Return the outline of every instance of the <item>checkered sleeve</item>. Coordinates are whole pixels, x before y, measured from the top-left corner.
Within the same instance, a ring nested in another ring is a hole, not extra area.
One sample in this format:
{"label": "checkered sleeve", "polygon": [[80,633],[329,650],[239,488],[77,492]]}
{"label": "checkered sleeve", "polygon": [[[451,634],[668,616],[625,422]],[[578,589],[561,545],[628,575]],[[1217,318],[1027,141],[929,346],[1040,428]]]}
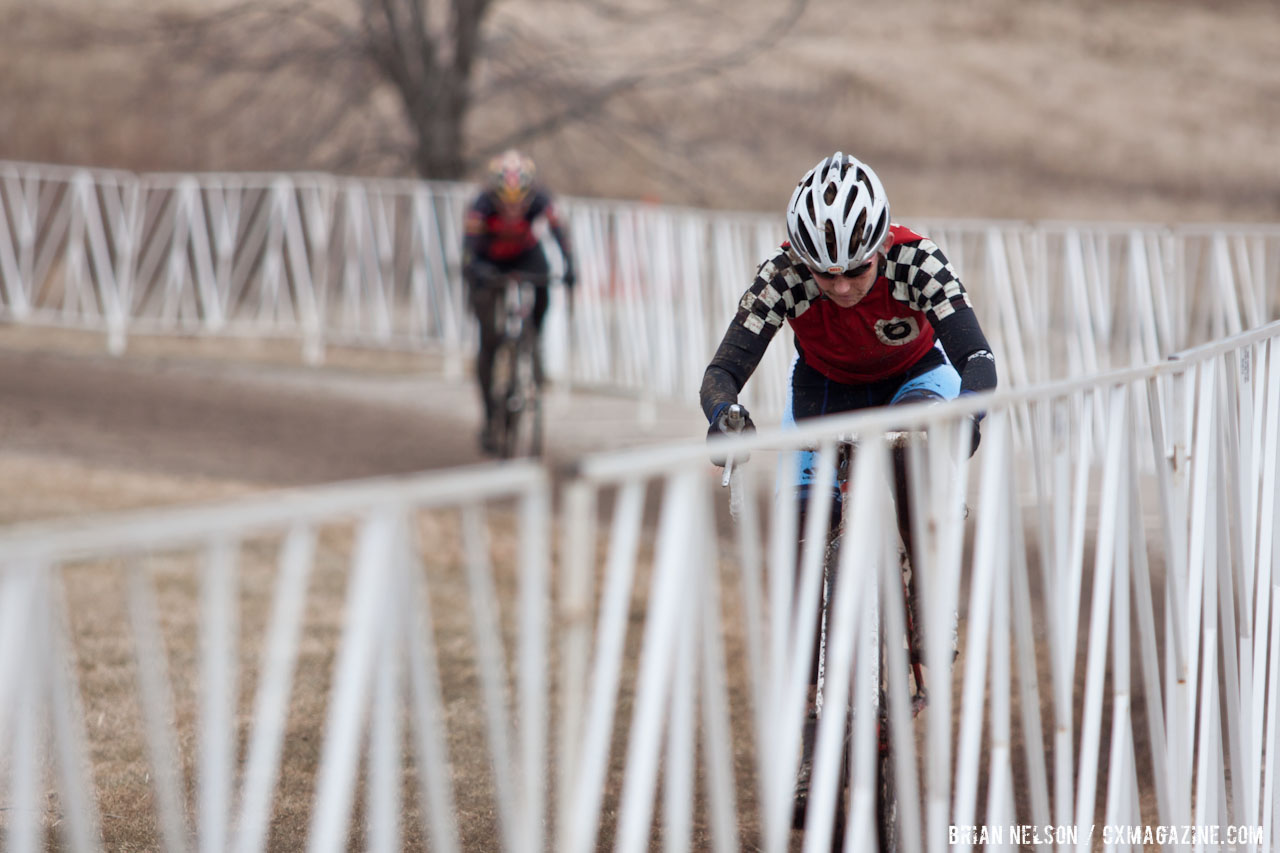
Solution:
{"label": "checkered sleeve", "polygon": [[752,284],[741,298],[735,320],[749,332],[771,339],[786,319],[795,317],[804,312],[818,295],[818,289],[811,276],[802,275],[797,262],[784,248],[760,266]]}
{"label": "checkered sleeve", "polygon": [[894,245],[888,250],[885,274],[894,284],[893,296],[914,309],[924,312],[933,325],[966,307],[972,308],[968,295],[950,262],[940,248],[930,239],[922,238],[918,240]]}

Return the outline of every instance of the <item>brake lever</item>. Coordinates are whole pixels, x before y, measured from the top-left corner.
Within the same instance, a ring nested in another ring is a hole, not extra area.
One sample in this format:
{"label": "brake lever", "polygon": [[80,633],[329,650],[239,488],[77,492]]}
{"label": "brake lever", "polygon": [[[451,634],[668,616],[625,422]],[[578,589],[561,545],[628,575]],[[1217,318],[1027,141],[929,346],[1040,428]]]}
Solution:
{"label": "brake lever", "polygon": [[729,406],[726,416],[726,432],[735,433],[741,432],[745,425],[745,419],[742,406],[736,403]]}
{"label": "brake lever", "polygon": [[[727,434],[735,434],[740,433],[745,425],[745,419],[741,405],[736,403],[729,406],[726,416],[725,425]],[[735,459],[731,456],[726,459],[721,487],[729,487]]]}

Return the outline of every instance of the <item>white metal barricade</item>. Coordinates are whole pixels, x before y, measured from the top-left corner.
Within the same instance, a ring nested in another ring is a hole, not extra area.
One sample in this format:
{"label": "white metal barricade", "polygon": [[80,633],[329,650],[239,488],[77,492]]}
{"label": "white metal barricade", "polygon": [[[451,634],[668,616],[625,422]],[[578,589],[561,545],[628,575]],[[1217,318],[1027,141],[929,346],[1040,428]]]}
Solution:
{"label": "white metal barricade", "polygon": [[[10,322],[70,326],[101,331],[113,353],[138,333],[264,336],[298,339],[308,360],[320,360],[328,343],[436,350],[448,375],[460,376],[475,336],[460,280],[461,218],[473,188],[461,184],[344,178],[314,174],[147,175],[0,162],[0,315]],[[1007,384],[1019,386],[1147,362],[1172,351],[1256,326],[1280,315],[1280,229],[1255,226],[1159,226],[921,220],[913,224],[944,247],[969,288]],[[757,267],[784,239],[781,217],[567,198],[562,202],[581,267],[572,317],[558,297],[549,316],[546,362],[553,377],[669,400],[694,400],[703,370]],[[774,345],[745,402],[763,414],[781,412],[788,365],[787,347]]]}
{"label": "white metal barricade", "polygon": [[[1280,693],[1280,555],[1274,537],[1280,425],[1280,323],[1155,364],[935,407],[830,418],[790,432],[767,431],[724,447],[726,452],[819,445],[830,456],[836,435],[928,425],[929,453],[913,457],[917,572],[921,573],[931,705],[914,725],[908,713],[905,651],[890,642],[885,665],[904,850],[972,847],[1125,848],[1182,827],[1188,845],[1275,849],[1275,722]],[[557,849],[588,850],[599,842],[601,814],[618,814],[604,841],[627,850],[649,845],[651,824],[669,849],[688,849],[694,837],[715,849],[788,850],[790,811],[815,616],[795,601],[816,601],[822,586],[818,532],[828,505],[811,506],[804,552],[797,554],[796,506],[789,489],[773,497],[772,467],[766,465],[762,494],[750,492],[737,527],[713,539],[717,487],[699,467],[703,447],[639,451],[588,460],[568,502],[568,528],[582,539],[568,554],[591,554],[593,508],[607,497],[615,508],[601,590],[587,560],[564,564],[566,609],[578,616],[564,639],[566,706],[583,712],[565,724],[585,734],[569,759]],[[895,637],[904,633],[896,554],[888,520],[888,450],[861,446],[842,511],[849,520],[826,644],[829,703],[854,702],[853,786],[837,791],[841,712],[822,716],[803,849],[827,850],[836,796],[850,797],[847,849],[873,849],[874,689],[847,676],[874,670],[873,615]],[[981,407],[988,412],[982,446],[972,466],[957,464],[961,415]],[[661,489],[651,554],[636,555],[647,495]],[[961,657],[951,672],[947,614],[962,612]],[[631,687],[623,675],[629,637],[642,649]],[[603,774],[621,758],[625,777],[606,787]],[[685,804],[696,789],[704,795],[697,815]],[[602,810],[603,791],[621,791]],[[644,601],[642,622],[627,618]]]}
{"label": "white metal barricade", "polygon": [[[266,850],[273,822],[284,819],[280,788],[301,770],[305,783],[291,816],[297,834],[271,838],[271,849],[344,850],[350,835],[372,850],[399,851],[406,845],[449,851],[487,842],[506,850],[544,850],[549,610],[549,490],[546,472],[530,463],[302,491],[198,510],[175,510],[106,521],[36,525],[0,533],[0,751],[3,846],[25,852],[59,840],[69,849]],[[453,776],[468,737],[484,743],[467,777]],[[137,760],[125,773],[103,770],[136,740]],[[466,658],[466,678],[442,678],[441,660]],[[491,535],[504,530],[521,546],[493,557]],[[131,784],[133,798],[155,805],[101,805]],[[476,829],[458,820],[462,806],[488,816]],[[298,714],[313,706],[324,710],[299,728]],[[439,648],[461,630],[465,650]],[[120,618],[93,628],[93,615],[104,612]],[[363,801],[363,823],[352,822],[356,800]],[[105,789],[92,784],[93,772],[105,773]],[[118,723],[137,708],[136,726]]]}
{"label": "white metal barricade", "polygon": [[[793,489],[774,490],[771,452],[814,446],[827,481],[837,436],[863,434],[842,508],[848,522],[826,635],[824,696],[804,850],[826,849],[837,796],[849,798],[848,850],[872,845],[879,625],[893,638],[905,631],[888,491],[889,452],[874,439],[881,429],[927,427],[929,444],[909,457],[930,705],[914,723],[906,707],[906,650],[888,642],[883,667],[904,850],[1031,846],[1057,849],[1130,846],[1156,827],[1205,827],[1195,839],[1265,851],[1276,847],[1276,722],[1280,688],[1280,546],[1275,535],[1280,459],[1280,324],[1272,324],[1156,363],[928,407],[905,407],[813,421],[724,444],[728,452],[753,451],[741,521],[724,518],[725,498],[700,442],[588,457],[567,478],[557,529],[551,515],[550,476],[529,463],[324,488],[195,509],[0,531],[0,721],[4,846],[26,852],[57,836],[71,849],[92,850],[126,841],[168,849],[311,849],[493,846],[505,850],[788,849],[790,804],[816,616],[821,577],[820,529],[832,498],[822,487],[800,531]],[[154,793],[127,829],[103,802],[131,781]],[[852,785],[842,791],[838,763],[843,703],[853,707]],[[306,804],[288,813],[292,835],[271,836],[285,775]],[[965,464],[966,416],[977,408],[988,412],[978,456]],[[148,781],[109,764],[131,736]],[[959,612],[960,659],[949,667],[951,614]],[[298,720],[299,705],[324,709]]]}

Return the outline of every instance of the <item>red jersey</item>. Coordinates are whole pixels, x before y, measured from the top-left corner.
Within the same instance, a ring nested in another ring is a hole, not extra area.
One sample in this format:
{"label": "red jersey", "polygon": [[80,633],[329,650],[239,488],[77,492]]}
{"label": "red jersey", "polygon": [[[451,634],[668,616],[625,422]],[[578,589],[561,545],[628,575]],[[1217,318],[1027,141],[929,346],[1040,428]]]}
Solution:
{"label": "red jersey", "polygon": [[545,216],[551,229],[559,229],[559,222],[549,195],[544,191],[535,189],[526,205],[513,209],[505,208],[491,191],[481,193],[468,210],[465,219],[465,234],[466,246],[473,257],[487,261],[499,263],[513,260],[538,245],[538,238],[533,229],[533,223],[541,216]]}
{"label": "red jersey", "polygon": [[806,362],[824,376],[844,384],[861,384],[888,378],[906,371],[934,345],[934,323],[964,307],[971,307],[968,296],[946,257],[932,241],[900,225],[890,225],[891,242],[878,277],[867,295],[855,306],[843,309],[822,294],[812,273],[786,243],[759,268],[756,279],[741,300],[735,321],[754,333],[771,339],[784,320],[790,323]]}

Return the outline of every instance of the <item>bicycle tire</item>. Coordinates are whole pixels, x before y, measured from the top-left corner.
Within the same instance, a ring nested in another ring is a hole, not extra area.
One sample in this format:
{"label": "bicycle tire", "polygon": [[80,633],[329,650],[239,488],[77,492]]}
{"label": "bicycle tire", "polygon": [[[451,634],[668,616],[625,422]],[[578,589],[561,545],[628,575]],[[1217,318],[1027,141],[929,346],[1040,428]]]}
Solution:
{"label": "bicycle tire", "polygon": [[849,799],[851,791],[853,757],[852,752],[852,733],[853,729],[852,710],[846,713],[842,760],[840,770],[840,780],[835,811],[831,847],[832,853],[842,853],[849,819]]}
{"label": "bicycle tire", "polygon": [[543,421],[541,396],[534,382],[522,380],[519,394],[520,404],[518,411],[513,411],[509,434],[511,458],[536,458],[541,455],[543,447]]}
{"label": "bicycle tire", "polygon": [[[876,823],[877,839],[881,853],[895,853],[898,849],[898,807],[894,765],[893,745],[883,704],[885,696],[881,695],[882,708],[878,725],[881,742],[878,749],[876,791]],[[882,666],[884,662],[882,649]]]}
{"label": "bicycle tire", "polygon": [[[881,624],[881,639],[878,657],[879,689],[876,730],[877,744],[875,791],[875,830],[880,853],[897,853],[901,842],[894,753],[888,722],[886,699],[888,663],[887,649]],[[842,851],[849,818],[849,798],[852,786],[853,753],[852,736],[853,728],[852,707],[845,722],[845,734],[841,767],[841,783],[838,790],[831,846],[832,851]],[[829,531],[823,566],[825,590],[834,589],[844,532],[842,526]],[[904,604],[914,616],[913,603],[906,581],[911,569],[904,551],[900,568],[904,573]],[[830,602],[824,591],[821,620],[825,624]],[[913,699],[912,718],[920,712]],[[847,456],[841,462],[847,466],[849,460]]]}
{"label": "bicycle tire", "polygon": [[[880,853],[897,853],[899,842],[898,806],[893,745],[888,723],[886,678],[888,662],[882,629],[878,658],[880,679],[876,727],[877,748],[876,752],[875,807],[874,815],[877,844]],[[852,737],[853,731],[852,707],[847,717],[842,762],[842,783],[836,810],[832,851],[843,851],[852,781],[853,753]],[[831,565],[837,565],[832,557]]]}
{"label": "bicycle tire", "polygon": [[510,380],[503,404],[505,427],[502,448],[504,458],[535,458],[541,455],[544,437],[542,403],[534,365],[533,340],[524,339],[511,348],[510,359]]}
{"label": "bicycle tire", "polygon": [[[849,799],[851,792],[853,757],[852,750],[853,710],[850,706],[845,713],[843,741],[831,835],[830,848],[834,853],[839,853],[844,850],[845,836],[849,819]],[[823,561],[823,600],[821,609],[819,630],[825,634],[828,629],[827,621],[830,611],[830,594],[834,589],[839,566],[839,554],[844,533],[840,530],[829,530]],[[821,643],[820,655],[826,656],[825,636]]]}
{"label": "bicycle tire", "polygon": [[513,342],[505,341],[499,345],[495,354],[491,386],[494,427],[494,443],[501,458],[511,458],[513,428],[517,425],[513,421],[511,402],[515,379],[516,354]]}

